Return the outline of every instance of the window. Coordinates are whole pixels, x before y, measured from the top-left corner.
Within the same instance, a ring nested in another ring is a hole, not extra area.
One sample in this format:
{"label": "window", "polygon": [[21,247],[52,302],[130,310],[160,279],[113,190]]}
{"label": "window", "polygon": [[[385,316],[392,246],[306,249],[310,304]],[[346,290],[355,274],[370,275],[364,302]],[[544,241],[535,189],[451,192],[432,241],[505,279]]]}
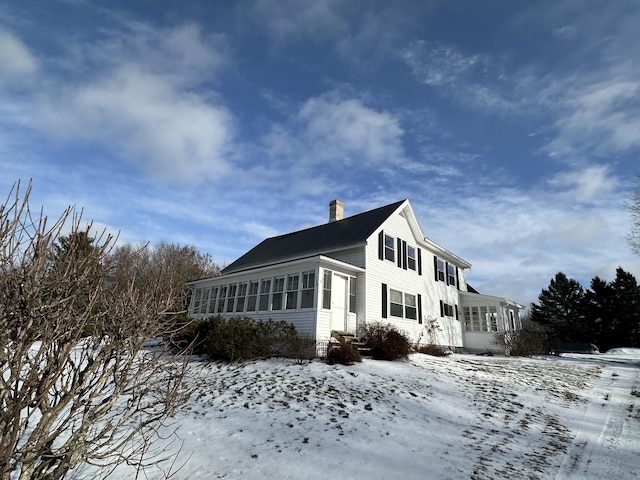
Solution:
{"label": "window", "polygon": [[315,271],[309,271],[302,273],[302,277],[301,308],[312,308],[314,303],[315,281]]}
{"label": "window", "polygon": [[281,310],[283,307],[283,297],[284,285],[285,277],[276,277],[274,279],[272,300],[271,303],[271,310]]}
{"label": "window", "polygon": [[480,327],[481,331],[488,331],[488,307],[486,306],[481,306],[480,308],[479,306],[480,318]]}
{"label": "window", "polygon": [[224,312],[224,308],[227,291],[227,286],[224,286],[220,287],[220,293],[218,298],[218,302],[216,310],[216,313],[222,313]]}
{"label": "window", "polygon": [[469,307],[465,306],[463,310],[464,316],[465,325],[465,329],[466,331],[470,331],[472,330],[471,319],[471,312]]}
{"label": "window", "polygon": [[416,250],[415,248],[411,246],[407,246],[407,267],[412,270],[416,271]]}
{"label": "window", "polygon": [[385,248],[384,247],[385,255],[385,259],[392,261],[395,261],[395,242],[393,237],[385,234],[384,236]]}
{"label": "window", "polygon": [[323,300],[322,307],[325,309],[331,309],[331,285],[332,271],[328,270],[325,270],[323,280]]}
{"label": "window", "polygon": [[445,262],[442,260],[436,257],[434,257],[435,261],[435,275],[436,281],[445,281]]}
{"label": "window", "polygon": [[450,285],[456,286],[456,269],[455,265],[447,264],[447,284]]}
{"label": "window", "polygon": [[218,288],[219,287],[216,286],[212,287],[211,292],[208,303],[206,313],[214,313],[215,309],[215,303],[217,296],[218,292]]}
{"label": "window", "polygon": [[247,287],[248,285],[245,281],[244,283],[240,283],[238,287],[238,293],[236,307],[235,311],[238,312],[243,312],[245,307],[245,303],[247,292]]}
{"label": "window", "polygon": [[259,283],[258,281],[250,281],[248,291],[247,311],[252,312],[256,310],[257,298]]}
{"label": "window", "polygon": [[262,279],[261,284],[259,302],[259,310],[264,311],[268,310],[269,306],[269,297],[271,285],[271,279]]}
{"label": "window", "polygon": [[489,306],[489,327],[490,331],[496,332],[498,331],[497,312],[496,306]]}
{"label": "window", "polygon": [[403,293],[397,290],[389,289],[390,314],[392,316],[399,317],[403,317],[404,310],[403,299]]}
{"label": "window", "polygon": [[513,310],[509,310],[509,317],[511,330],[516,330],[516,328],[514,312]]}
{"label": "window", "polygon": [[356,312],[356,278],[352,276],[349,280],[349,312],[354,313]]}
{"label": "window", "polygon": [[202,296],[202,290],[201,288],[197,288],[194,293],[194,297],[193,312],[195,314],[199,313]]}
{"label": "window", "polygon": [[417,319],[416,297],[415,295],[404,293],[405,309],[405,318],[410,319]]}
{"label": "window", "polygon": [[207,314],[207,309],[211,287],[207,287],[203,289],[203,293],[201,301],[199,313],[203,314]]}
{"label": "window", "polygon": [[452,305],[445,303],[441,300],[440,301],[440,313],[442,317],[447,316],[451,316],[452,318],[455,314],[455,309]]}
{"label": "window", "polygon": [[237,286],[238,285],[234,284],[229,286],[227,301],[226,312],[233,312],[234,310],[234,304],[237,290]]}
{"label": "window", "polygon": [[299,277],[298,273],[294,275],[289,275],[287,278],[287,285],[286,302],[285,309],[297,309],[298,299]]}

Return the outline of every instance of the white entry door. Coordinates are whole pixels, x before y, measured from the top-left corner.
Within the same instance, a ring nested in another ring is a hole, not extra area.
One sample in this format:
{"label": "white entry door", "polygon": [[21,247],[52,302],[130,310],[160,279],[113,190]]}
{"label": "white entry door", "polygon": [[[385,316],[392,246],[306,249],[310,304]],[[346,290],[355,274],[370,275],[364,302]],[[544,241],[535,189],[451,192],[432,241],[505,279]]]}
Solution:
{"label": "white entry door", "polygon": [[346,331],[346,298],[347,278],[336,274],[334,274],[332,278],[331,299],[331,330]]}

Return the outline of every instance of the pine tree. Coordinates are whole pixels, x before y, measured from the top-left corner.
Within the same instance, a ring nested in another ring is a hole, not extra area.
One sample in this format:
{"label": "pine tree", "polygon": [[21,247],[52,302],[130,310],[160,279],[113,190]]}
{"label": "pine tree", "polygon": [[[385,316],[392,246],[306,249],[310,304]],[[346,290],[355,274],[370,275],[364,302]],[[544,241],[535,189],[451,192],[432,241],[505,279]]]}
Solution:
{"label": "pine tree", "polygon": [[586,319],[584,314],[585,296],[584,288],[575,280],[567,278],[564,273],[560,272],[551,280],[548,289],[543,289],[538,298],[538,303],[531,306],[531,319],[536,322],[548,327],[555,343],[564,342],[583,342],[588,341],[585,330],[585,323]]}

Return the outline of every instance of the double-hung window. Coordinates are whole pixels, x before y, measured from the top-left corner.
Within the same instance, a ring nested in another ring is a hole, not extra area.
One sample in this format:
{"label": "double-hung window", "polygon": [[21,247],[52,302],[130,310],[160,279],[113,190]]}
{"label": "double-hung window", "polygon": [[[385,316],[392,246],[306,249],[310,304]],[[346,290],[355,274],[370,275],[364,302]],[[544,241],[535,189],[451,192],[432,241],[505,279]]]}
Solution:
{"label": "double-hung window", "polygon": [[248,290],[247,311],[252,312],[256,310],[257,303],[257,299],[259,283],[258,281],[250,281]]}
{"label": "double-hung window", "polygon": [[302,273],[302,277],[301,308],[312,308],[314,303],[315,285],[315,271],[310,271]]}
{"label": "double-hung window", "polygon": [[417,262],[416,261],[416,250],[414,247],[407,245],[407,267],[410,269],[415,271],[416,269]]}
{"label": "double-hung window", "polygon": [[267,279],[262,279],[261,282],[259,302],[259,311],[267,311],[269,308],[269,300],[271,285],[271,279],[269,278]]}
{"label": "double-hung window", "polygon": [[436,258],[436,280],[439,281],[445,281],[445,263],[442,259]]}
{"label": "double-hung window", "polygon": [[272,310],[282,310],[283,306],[283,297],[285,277],[275,277],[274,280],[272,300]]}
{"label": "double-hung window", "polygon": [[289,275],[287,278],[287,285],[286,300],[285,309],[297,309],[298,299],[299,277],[298,273],[294,275]]}
{"label": "double-hung window", "polygon": [[227,292],[227,286],[221,286],[220,288],[220,292],[218,298],[217,308],[216,309],[216,313],[222,313],[224,312],[224,308]]}
{"label": "double-hung window", "polygon": [[244,312],[248,284],[245,282],[239,284],[238,288],[238,292],[236,306],[235,312]]}
{"label": "double-hung window", "polygon": [[385,234],[384,237],[384,241],[385,245],[384,250],[384,255],[386,260],[395,261],[395,240],[392,236]]}
{"label": "double-hung window", "polygon": [[350,277],[349,282],[349,312],[354,313],[356,312],[356,278],[354,277]]}
{"label": "double-hung window", "polygon": [[331,289],[332,271],[328,270],[325,270],[323,280],[323,296],[322,307],[325,309],[331,309]]}
{"label": "double-hung window", "polygon": [[447,284],[450,285],[456,286],[456,269],[454,265],[448,264],[447,265]]}
{"label": "double-hung window", "polygon": [[397,290],[389,289],[389,293],[390,311],[391,316],[399,317],[403,317],[404,312],[403,297],[403,293]]}
{"label": "double-hung window", "polygon": [[234,304],[237,290],[237,286],[238,285],[234,284],[229,286],[227,304],[226,308],[226,312],[233,312],[234,310]]}
{"label": "double-hung window", "polygon": [[404,293],[405,307],[405,318],[410,319],[417,319],[417,312],[416,295]]}

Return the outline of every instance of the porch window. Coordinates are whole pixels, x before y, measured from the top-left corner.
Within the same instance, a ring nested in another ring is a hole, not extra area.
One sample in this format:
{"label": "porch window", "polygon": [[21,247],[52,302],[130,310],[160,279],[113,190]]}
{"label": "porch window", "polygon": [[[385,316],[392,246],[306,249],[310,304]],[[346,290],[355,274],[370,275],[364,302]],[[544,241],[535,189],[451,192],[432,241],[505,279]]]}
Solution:
{"label": "porch window", "polygon": [[395,261],[395,242],[394,237],[386,234],[384,235],[385,247],[385,258],[386,260]]}
{"label": "porch window", "polygon": [[488,331],[488,307],[486,306],[481,306],[480,309],[480,325],[481,331],[485,331],[484,332]]}
{"label": "porch window", "polygon": [[247,311],[252,312],[256,310],[257,299],[259,283],[258,281],[250,281],[248,291]]}
{"label": "porch window", "polygon": [[496,306],[489,306],[489,327],[491,331],[496,332],[498,331],[497,313],[497,309]]}
{"label": "porch window", "polygon": [[227,286],[224,286],[220,287],[220,293],[218,298],[218,302],[216,310],[216,313],[222,313],[224,312],[224,308],[227,292]]}
{"label": "porch window", "polygon": [[356,312],[356,278],[352,276],[349,280],[349,312],[354,313]]}
{"label": "porch window", "polygon": [[464,316],[465,326],[465,330],[468,331],[472,331],[471,319],[471,315],[470,308],[466,306],[465,306],[463,310]]}
{"label": "porch window", "polygon": [[312,308],[314,303],[315,289],[315,271],[303,272],[302,277],[301,308]]}
{"label": "porch window", "polygon": [[416,297],[415,295],[404,293],[405,307],[405,318],[410,319],[417,319],[417,314]]}
{"label": "porch window", "polygon": [[287,278],[287,285],[286,302],[285,309],[297,309],[298,299],[299,277],[298,273],[294,275],[289,275]]}
{"label": "porch window", "polygon": [[238,293],[236,307],[235,311],[238,312],[242,312],[244,311],[247,292],[247,287],[248,285],[245,281],[244,283],[240,283],[238,287]]}
{"label": "porch window", "polygon": [[261,284],[259,302],[259,310],[264,311],[268,310],[269,306],[269,300],[271,285],[271,278],[267,279],[262,279]]}
{"label": "porch window", "polygon": [[219,287],[215,286],[211,288],[211,291],[206,311],[206,313],[210,314],[214,313],[215,309],[215,303],[217,296],[218,292],[218,288]]}
{"label": "porch window", "polygon": [[203,289],[203,293],[201,301],[199,313],[203,314],[207,314],[207,309],[211,287],[207,287]]}
{"label": "porch window", "polygon": [[194,293],[194,303],[193,310],[194,314],[195,314],[199,313],[202,296],[202,288],[197,288]]}
{"label": "porch window", "polygon": [[226,312],[233,312],[234,310],[234,305],[237,289],[237,284],[233,284],[229,286],[227,304],[226,308]]}
{"label": "porch window", "polygon": [[403,293],[392,289],[389,290],[390,312],[391,316],[399,317],[403,317],[404,310],[403,301]]}
{"label": "porch window", "polygon": [[325,270],[323,280],[323,300],[322,305],[324,309],[331,309],[331,287],[332,271],[328,270]]}
{"label": "porch window", "polygon": [[412,270],[416,271],[416,249],[413,247],[408,245],[407,248],[407,267]]}
{"label": "porch window", "polygon": [[281,310],[283,307],[283,299],[284,285],[285,277],[276,277],[274,279],[272,301],[272,310]]}

